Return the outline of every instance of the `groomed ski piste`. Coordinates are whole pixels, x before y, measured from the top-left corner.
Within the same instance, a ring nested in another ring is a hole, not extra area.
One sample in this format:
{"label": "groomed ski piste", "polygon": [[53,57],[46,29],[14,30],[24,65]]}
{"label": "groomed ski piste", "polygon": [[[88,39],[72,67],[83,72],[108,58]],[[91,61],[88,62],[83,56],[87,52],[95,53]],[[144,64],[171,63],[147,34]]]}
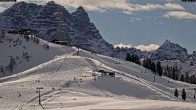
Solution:
{"label": "groomed ski piste", "polygon": [[[194,85],[172,80],[163,76],[161,77],[156,74],[154,83],[154,75],[151,71],[133,63],[122,60],[100,55],[79,49],[79,53],[77,48],[73,47],[62,46],[47,42],[49,44],[50,48],[49,52],[43,56],[32,57],[34,63],[33,67],[22,72],[1,78],[0,79],[0,109],[3,110],[71,110],[110,109],[130,109],[161,110],[195,110],[196,106],[194,96],[196,86]],[[115,73],[115,77],[111,77],[110,75],[102,76],[102,73],[98,70],[113,72]],[[181,98],[181,90],[186,88],[187,98],[185,102]],[[41,105],[39,104],[37,87],[44,87],[41,90]],[[26,63],[20,66],[19,71],[31,67]],[[176,87],[180,93],[178,98],[173,95]],[[37,48],[31,51],[37,54],[36,52],[42,52],[41,48]],[[27,46],[36,47],[32,44]]]}

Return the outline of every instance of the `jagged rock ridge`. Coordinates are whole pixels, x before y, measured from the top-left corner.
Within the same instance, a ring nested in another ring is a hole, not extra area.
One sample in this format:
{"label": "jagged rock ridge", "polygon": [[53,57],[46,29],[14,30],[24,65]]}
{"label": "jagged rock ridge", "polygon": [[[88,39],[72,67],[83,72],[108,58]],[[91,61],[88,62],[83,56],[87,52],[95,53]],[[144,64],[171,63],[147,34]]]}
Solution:
{"label": "jagged rock ridge", "polygon": [[62,6],[57,4],[53,1],[49,1],[46,5],[39,5],[31,3],[21,2],[19,2],[15,4],[0,14],[0,30],[5,30],[26,29],[31,29],[33,33],[34,34],[48,41],[57,40],[66,40],[68,43],[81,48],[94,52],[106,55],[111,55],[114,49],[112,45],[105,41],[100,34],[98,30],[95,26],[90,20],[88,14],[82,6],[78,7],[75,12],[71,13],[70,13]]}

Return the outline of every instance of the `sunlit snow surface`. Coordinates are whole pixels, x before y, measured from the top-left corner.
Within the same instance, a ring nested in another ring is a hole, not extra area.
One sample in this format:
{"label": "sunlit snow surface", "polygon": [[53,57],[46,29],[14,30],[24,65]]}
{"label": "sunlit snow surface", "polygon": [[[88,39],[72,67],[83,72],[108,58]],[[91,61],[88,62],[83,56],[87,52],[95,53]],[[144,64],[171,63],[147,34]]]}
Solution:
{"label": "sunlit snow surface", "polygon": [[[32,53],[33,58],[29,62],[21,63],[17,69],[20,73],[5,77],[0,79],[0,110],[41,110],[44,108],[47,110],[75,110],[82,109],[80,110],[97,109],[144,109],[155,110],[160,109],[187,110],[196,108],[195,99],[193,98],[195,85],[193,85],[172,80],[164,77],[155,76],[157,81],[153,82],[154,76],[150,71],[138,65],[129,62],[88,52],[89,51],[80,50],[78,55],[76,55],[78,49],[71,47],[61,46],[49,43],[51,49],[47,51],[43,50],[41,46],[39,48],[33,49],[32,48],[39,45],[32,43],[30,46],[27,42],[26,45]],[[116,77],[112,77],[108,76],[102,77],[100,73],[96,72],[96,70],[114,71],[116,73]],[[42,108],[38,103],[38,94],[36,88],[41,87],[45,88],[41,92],[41,96]],[[181,96],[181,90],[185,87],[187,94],[187,101],[182,101]],[[179,98],[174,97],[173,93],[175,88],[178,88],[179,92]],[[14,50],[9,53],[13,55],[19,51]],[[31,61],[35,64],[32,66],[27,66]],[[96,78],[91,73],[98,75]]]}

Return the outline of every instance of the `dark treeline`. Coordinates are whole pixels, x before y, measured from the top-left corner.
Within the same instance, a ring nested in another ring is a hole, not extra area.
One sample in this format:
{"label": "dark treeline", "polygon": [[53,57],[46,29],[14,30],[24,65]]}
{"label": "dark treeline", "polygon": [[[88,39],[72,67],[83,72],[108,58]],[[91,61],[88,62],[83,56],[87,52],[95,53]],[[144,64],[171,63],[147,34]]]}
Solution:
{"label": "dark treeline", "polygon": [[196,84],[196,79],[195,75],[189,76],[188,73],[185,73],[185,74],[181,72],[181,66],[179,69],[175,63],[174,66],[168,66],[168,65],[165,67],[162,66],[160,61],[153,61],[152,59],[148,58],[143,59],[141,64],[140,58],[136,55],[132,55],[129,53],[127,53],[126,56],[125,60],[128,61],[133,62],[133,63],[141,65],[147,69],[151,70],[154,74],[158,74],[160,76],[164,75],[165,76],[174,80],[185,82],[193,84]]}

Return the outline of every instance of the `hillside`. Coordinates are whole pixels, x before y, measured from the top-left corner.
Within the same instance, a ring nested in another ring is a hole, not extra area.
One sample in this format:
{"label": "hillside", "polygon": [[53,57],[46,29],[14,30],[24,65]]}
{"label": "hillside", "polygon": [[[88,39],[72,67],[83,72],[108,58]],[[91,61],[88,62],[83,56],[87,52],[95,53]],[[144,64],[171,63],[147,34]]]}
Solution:
{"label": "hillside", "polygon": [[[1,49],[0,56],[0,65],[2,69],[3,67],[3,72],[1,71],[0,77],[4,76],[8,76],[14,74],[27,70],[33,67],[46,62],[53,59],[56,56],[61,55],[67,53],[71,53],[69,52],[74,51],[74,49],[69,48],[63,49],[62,46],[51,43],[48,42],[36,37],[37,36],[29,36],[26,39],[24,35],[15,34],[11,34],[5,33],[4,37],[2,37],[2,33],[1,32],[0,45],[0,51]],[[13,60],[13,69],[11,73],[10,68],[11,57]],[[48,45],[48,49],[47,47]]]}
{"label": "hillside", "polygon": [[[27,63],[25,59],[21,64],[15,63],[22,66],[21,72],[7,77],[0,78],[0,84],[1,88],[0,93],[1,98],[0,103],[0,108],[9,110],[12,109],[43,109],[38,104],[38,95],[35,89],[40,86],[44,88],[41,92],[42,96],[42,104],[45,109],[79,109],[77,108],[88,109],[108,108],[112,109],[120,108],[157,109],[163,109],[166,107],[173,109],[192,109],[195,107],[193,95],[194,95],[196,86],[194,85],[172,80],[165,77],[155,76],[157,81],[153,82],[154,74],[150,71],[138,65],[122,60],[100,55],[80,49],[78,56],[76,47],[67,47],[49,43],[40,39],[40,44],[37,44],[30,40],[26,43],[27,49],[32,49],[34,53],[28,54],[32,56]],[[15,52],[21,55],[21,51],[25,51],[19,46],[15,46],[19,48],[10,47],[14,53],[9,55],[17,55]],[[187,97],[186,102],[182,100],[180,95],[183,88],[186,88]],[[101,70],[115,73],[115,78],[108,75],[104,76],[102,72],[97,70]],[[175,88],[177,88],[180,94],[178,98],[173,96]],[[47,43],[51,49],[45,50],[41,42]],[[6,45],[6,41],[4,41],[4,47],[8,46],[8,49],[4,49],[5,52],[10,52],[9,49],[9,45]],[[134,105],[136,102],[141,103],[145,105],[130,106],[130,103]],[[18,35],[8,35],[14,37],[25,40]],[[31,66],[27,66],[29,61],[37,65]],[[156,104],[150,106],[150,102],[155,102],[152,100],[156,100]],[[37,55],[38,59],[32,59]],[[38,53],[39,48],[42,53]],[[50,53],[52,55],[48,57]],[[121,103],[123,105],[117,105]],[[22,71],[23,69],[27,71]],[[32,48],[36,47],[36,49]]]}

